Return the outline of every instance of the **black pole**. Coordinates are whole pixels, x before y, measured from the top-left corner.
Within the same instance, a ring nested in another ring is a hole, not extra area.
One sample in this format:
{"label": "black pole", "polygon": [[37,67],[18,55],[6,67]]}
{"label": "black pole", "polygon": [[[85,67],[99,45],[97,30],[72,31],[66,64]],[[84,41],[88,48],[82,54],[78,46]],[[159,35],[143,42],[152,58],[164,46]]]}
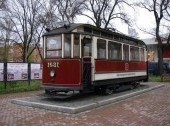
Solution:
{"label": "black pole", "polygon": [[4,87],[6,90],[7,86],[7,62],[5,60],[4,65],[4,85],[5,83]]}
{"label": "black pole", "polygon": [[30,88],[31,75],[31,63],[28,63],[28,85]]}

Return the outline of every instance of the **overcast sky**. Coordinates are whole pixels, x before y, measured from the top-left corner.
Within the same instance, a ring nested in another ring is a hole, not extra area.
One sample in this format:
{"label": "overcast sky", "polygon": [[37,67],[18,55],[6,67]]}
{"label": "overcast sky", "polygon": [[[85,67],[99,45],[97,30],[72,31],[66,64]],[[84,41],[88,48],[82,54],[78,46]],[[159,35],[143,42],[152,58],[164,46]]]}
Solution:
{"label": "overcast sky", "polygon": [[[149,31],[153,28],[155,27],[155,22],[153,13],[148,12],[147,10],[143,9],[136,8],[135,10],[131,9],[126,10],[129,12],[130,17],[135,21],[132,22],[134,22],[132,26],[136,29],[139,35],[137,36],[141,39],[149,38],[154,37],[150,35],[140,30],[140,29],[144,29],[148,31]],[[116,25],[115,25],[118,31],[119,31],[125,34],[128,34],[128,26],[120,21],[116,21]],[[83,23],[93,23],[86,17],[82,16],[78,16],[76,22]]]}

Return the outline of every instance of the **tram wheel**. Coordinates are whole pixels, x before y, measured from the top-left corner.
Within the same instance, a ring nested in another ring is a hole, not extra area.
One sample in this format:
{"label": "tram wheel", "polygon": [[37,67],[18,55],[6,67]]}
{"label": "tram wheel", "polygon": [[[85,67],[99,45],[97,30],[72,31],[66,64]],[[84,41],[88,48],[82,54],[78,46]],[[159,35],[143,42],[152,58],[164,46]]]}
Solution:
{"label": "tram wheel", "polygon": [[111,95],[113,92],[113,88],[111,87],[105,87],[103,90],[103,94],[106,95]]}
{"label": "tram wheel", "polygon": [[98,88],[94,88],[94,92],[97,94],[101,94],[101,88],[97,87]]}
{"label": "tram wheel", "polygon": [[140,83],[138,82],[137,82],[133,85],[135,87],[133,88],[137,88],[140,87]]}

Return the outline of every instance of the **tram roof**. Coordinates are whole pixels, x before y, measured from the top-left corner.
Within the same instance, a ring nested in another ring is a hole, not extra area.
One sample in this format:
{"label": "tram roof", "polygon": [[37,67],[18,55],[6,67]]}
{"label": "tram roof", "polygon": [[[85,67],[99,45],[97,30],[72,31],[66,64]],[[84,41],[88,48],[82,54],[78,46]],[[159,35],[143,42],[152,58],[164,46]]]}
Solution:
{"label": "tram roof", "polygon": [[64,33],[70,33],[71,32],[78,27],[82,25],[83,24],[71,24],[69,25],[63,25],[62,27],[58,27],[54,29],[51,30],[43,35],[44,36],[52,35]]}
{"label": "tram roof", "polygon": [[45,36],[49,36],[59,34],[66,33],[70,33],[74,32],[75,34],[75,31],[75,30],[80,28],[84,28],[84,31],[79,31],[77,30],[76,32],[79,33],[83,33],[91,35],[97,35],[92,33],[93,32],[89,32],[85,31],[85,28],[90,30],[91,31],[96,31],[100,32],[100,36],[102,32],[103,33],[108,35],[108,36],[101,36],[103,37],[107,37],[112,38],[114,37],[109,37],[112,36],[116,36],[120,37],[124,39],[127,39],[132,41],[136,41],[140,43],[141,44],[146,46],[146,44],[141,40],[128,36],[127,35],[116,32],[110,31],[112,30],[107,30],[102,28],[98,28],[95,26],[88,24],[76,23],[75,23],[68,25],[64,25],[64,26],[53,29],[49,31],[42,35]]}

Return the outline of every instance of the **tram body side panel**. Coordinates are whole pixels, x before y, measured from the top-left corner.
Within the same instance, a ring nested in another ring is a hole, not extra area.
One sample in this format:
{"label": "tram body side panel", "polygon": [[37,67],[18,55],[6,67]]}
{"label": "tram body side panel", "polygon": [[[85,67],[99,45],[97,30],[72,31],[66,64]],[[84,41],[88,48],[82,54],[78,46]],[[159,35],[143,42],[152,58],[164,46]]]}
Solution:
{"label": "tram body side panel", "polygon": [[[81,60],[79,59],[57,59],[55,60],[44,60],[43,65],[43,85],[52,86],[80,86],[81,84]],[[55,72],[55,76],[53,77],[50,76],[50,71],[51,71],[54,70]]]}
{"label": "tram body side panel", "polygon": [[138,78],[136,77],[139,77],[139,79],[143,78],[143,79],[147,77],[147,66],[146,62],[142,61],[140,62],[130,61],[132,62],[118,61],[114,61],[100,60],[96,60],[95,63],[95,81],[106,80],[112,80],[117,79],[122,80],[120,79],[125,79],[125,81],[129,81],[128,80],[124,78],[135,78],[137,80]]}

